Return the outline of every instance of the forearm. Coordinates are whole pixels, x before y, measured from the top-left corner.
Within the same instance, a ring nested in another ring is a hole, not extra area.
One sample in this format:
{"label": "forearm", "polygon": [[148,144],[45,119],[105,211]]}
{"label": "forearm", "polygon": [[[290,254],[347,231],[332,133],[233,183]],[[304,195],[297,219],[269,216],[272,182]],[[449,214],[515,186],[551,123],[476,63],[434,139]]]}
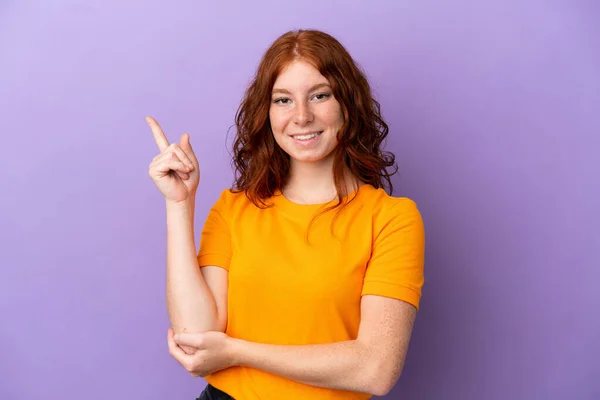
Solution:
{"label": "forearm", "polygon": [[166,289],[167,309],[172,328],[177,333],[183,332],[198,333],[213,330],[219,330],[217,323],[217,310],[214,298],[204,279],[198,266],[194,236],[194,219],[195,197],[186,202],[174,204],[167,202],[167,258]]}
{"label": "forearm", "polygon": [[334,343],[296,346],[263,344],[234,339],[233,356],[235,365],[251,367],[278,375],[292,380],[310,385],[334,389],[368,393],[378,392],[374,387],[377,377],[377,369],[369,350],[363,343],[353,340]]}

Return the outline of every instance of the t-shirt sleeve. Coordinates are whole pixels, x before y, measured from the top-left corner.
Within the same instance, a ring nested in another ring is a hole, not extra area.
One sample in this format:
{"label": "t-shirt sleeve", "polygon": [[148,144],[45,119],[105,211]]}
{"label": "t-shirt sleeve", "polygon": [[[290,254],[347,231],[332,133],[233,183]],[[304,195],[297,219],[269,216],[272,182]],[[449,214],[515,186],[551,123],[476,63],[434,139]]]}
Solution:
{"label": "t-shirt sleeve", "polygon": [[230,213],[230,207],[227,203],[227,192],[230,190],[226,190],[221,195],[209,212],[202,230],[199,249],[197,257],[199,267],[208,266],[217,266],[229,270],[229,267],[232,254],[231,238],[229,226],[227,221]]}
{"label": "t-shirt sleeve", "polygon": [[393,298],[405,301],[413,305],[418,309],[424,280],[424,252],[425,238],[424,227],[421,215],[414,201],[407,198],[401,198],[386,211],[382,220],[382,227],[374,240],[371,257],[367,265],[362,292],[362,296],[369,294]]}

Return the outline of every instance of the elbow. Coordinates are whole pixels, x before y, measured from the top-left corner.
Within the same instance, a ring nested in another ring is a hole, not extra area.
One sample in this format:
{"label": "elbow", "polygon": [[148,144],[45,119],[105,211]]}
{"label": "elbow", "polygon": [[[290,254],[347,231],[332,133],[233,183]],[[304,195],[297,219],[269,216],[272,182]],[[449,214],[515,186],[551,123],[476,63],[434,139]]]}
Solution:
{"label": "elbow", "polygon": [[392,389],[395,385],[397,379],[391,379],[388,377],[381,376],[381,377],[373,382],[372,381],[370,393],[376,396],[384,396],[388,394]]}
{"label": "elbow", "polygon": [[381,362],[374,366],[370,375],[369,389],[369,393],[376,396],[385,396],[392,390],[399,378],[402,370],[402,365],[393,365],[389,362]]}
{"label": "elbow", "polygon": [[377,382],[372,385],[372,390],[370,390],[370,394],[374,395],[375,396],[384,396],[388,394],[390,392],[394,385],[390,385],[383,382]]}

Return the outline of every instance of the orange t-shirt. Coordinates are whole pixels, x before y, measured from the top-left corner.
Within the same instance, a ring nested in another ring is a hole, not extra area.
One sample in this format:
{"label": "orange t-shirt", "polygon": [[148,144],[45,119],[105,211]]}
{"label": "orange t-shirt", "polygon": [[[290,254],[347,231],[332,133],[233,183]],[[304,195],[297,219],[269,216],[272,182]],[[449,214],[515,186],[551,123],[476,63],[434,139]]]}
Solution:
{"label": "orange t-shirt", "polygon": [[[424,231],[422,219],[415,203],[411,199],[390,197],[384,190],[365,185],[348,197],[356,195],[337,217],[332,228],[331,223],[337,210],[329,211],[315,219],[307,234],[308,224],[324,205],[302,205],[291,202],[282,195],[271,197],[272,208],[259,209],[242,192],[234,193],[226,189],[210,211],[203,229],[198,256],[199,267],[212,265],[228,269],[228,318],[226,334],[232,337],[259,343],[287,345],[320,344],[357,339],[360,320],[360,301],[363,294],[379,295],[403,300],[418,308],[424,277]],[[369,394],[321,388],[296,382],[267,372],[247,367],[232,367],[207,376],[206,381],[240,400],[301,399],[368,399]]]}

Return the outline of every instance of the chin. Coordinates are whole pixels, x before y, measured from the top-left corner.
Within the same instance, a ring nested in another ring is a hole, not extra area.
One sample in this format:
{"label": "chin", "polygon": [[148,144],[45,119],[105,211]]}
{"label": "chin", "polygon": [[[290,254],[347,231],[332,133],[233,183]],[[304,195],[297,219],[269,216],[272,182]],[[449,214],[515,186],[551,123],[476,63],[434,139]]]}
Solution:
{"label": "chin", "polygon": [[331,159],[332,159],[333,155],[332,153],[325,155],[298,155],[290,154],[290,158],[295,162],[300,163],[322,163]]}

